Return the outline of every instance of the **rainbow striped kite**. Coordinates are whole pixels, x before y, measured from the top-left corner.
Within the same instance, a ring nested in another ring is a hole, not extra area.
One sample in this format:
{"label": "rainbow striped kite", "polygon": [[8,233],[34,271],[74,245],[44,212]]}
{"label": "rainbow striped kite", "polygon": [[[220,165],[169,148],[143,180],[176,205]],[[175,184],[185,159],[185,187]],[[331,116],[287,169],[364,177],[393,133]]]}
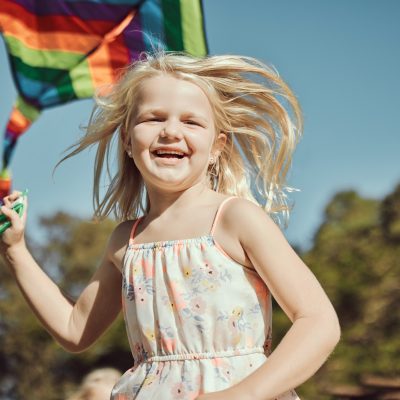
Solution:
{"label": "rainbow striped kite", "polygon": [[7,171],[17,140],[38,117],[42,110],[74,100],[91,97],[97,87],[114,81],[120,69],[136,59],[140,52],[162,47],[167,50],[184,51],[197,56],[205,56],[207,52],[201,0],[0,0],[0,31],[4,38],[18,95],[7,125],[4,140],[2,179],[0,183],[0,196],[3,197],[11,189]]}

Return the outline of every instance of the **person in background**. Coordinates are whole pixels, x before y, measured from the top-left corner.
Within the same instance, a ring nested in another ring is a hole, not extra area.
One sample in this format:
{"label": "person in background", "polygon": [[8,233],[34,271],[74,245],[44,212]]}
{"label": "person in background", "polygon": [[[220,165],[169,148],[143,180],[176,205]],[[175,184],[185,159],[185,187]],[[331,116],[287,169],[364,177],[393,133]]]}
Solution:
{"label": "person in background", "polygon": [[121,373],[117,370],[113,368],[101,368],[93,371],[86,375],[77,391],[67,398],[67,400],[109,400],[110,398],[111,391],[113,387],[120,377]]}

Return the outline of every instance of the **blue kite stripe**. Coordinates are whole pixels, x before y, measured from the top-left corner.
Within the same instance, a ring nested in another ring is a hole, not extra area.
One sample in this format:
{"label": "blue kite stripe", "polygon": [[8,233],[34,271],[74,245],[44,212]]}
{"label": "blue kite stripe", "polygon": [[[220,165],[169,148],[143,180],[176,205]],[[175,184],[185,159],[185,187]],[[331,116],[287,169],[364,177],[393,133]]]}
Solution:
{"label": "blue kite stripe", "polygon": [[166,40],[164,26],[164,17],[162,11],[161,0],[146,0],[140,8],[140,17],[142,24],[143,29],[148,35],[143,35],[143,38],[146,49],[146,51],[152,51],[153,49],[166,48],[165,43]]}

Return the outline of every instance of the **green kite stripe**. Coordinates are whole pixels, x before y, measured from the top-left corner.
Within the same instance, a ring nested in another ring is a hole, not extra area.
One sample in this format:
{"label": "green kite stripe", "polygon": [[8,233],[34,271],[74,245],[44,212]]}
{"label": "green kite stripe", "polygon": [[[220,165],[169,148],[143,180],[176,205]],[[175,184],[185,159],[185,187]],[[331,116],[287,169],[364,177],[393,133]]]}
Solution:
{"label": "green kite stripe", "polygon": [[77,96],[75,92],[69,75],[68,74],[63,77],[62,81],[58,82],[56,87],[59,98],[62,102],[66,102],[70,100],[77,99]]}
{"label": "green kite stripe", "polygon": [[92,79],[92,75],[87,58],[80,63],[80,64],[73,68],[70,72],[70,76],[72,83],[73,88],[75,93],[78,98],[85,98],[93,96],[95,90],[94,85]]}
{"label": "green kite stripe", "polygon": [[9,35],[5,37],[9,53],[20,58],[25,63],[37,67],[41,67],[45,66],[49,68],[62,69],[68,69],[79,63],[85,56],[84,54],[50,50],[37,50],[26,47],[20,40],[13,36]]}
{"label": "green kite stripe", "polygon": [[164,16],[164,26],[167,50],[182,51],[184,50],[184,46],[181,27],[180,2],[179,0],[162,0],[162,9]]}
{"label": "green kite stripe", "polygon": [[207,48],[203,28],[203,18],[200,0],[180,0],[180,9],[182,25],[182,32],[184,47],[185,51],[195,56],[202,57],[207,54]]}
{"label": "green kite stripe", "polygon": [[40,82],[44,82],[53,84],[59,78],[61,74],[65,73],[66,70],[55,69],[42,67],[32,67],[22,61],[19,57],[15,56],[11,56],[11,61],[14,66],[16,71],[22,74],[26,77],[32,80],[36,80]]}
{"label": "green kite stripe", "polygon": [[15,107],[20,110],[22,114],[32,122],[36,120],[40,114],[40,110],[28,103],[20,96],[18,96],[16,100]]}

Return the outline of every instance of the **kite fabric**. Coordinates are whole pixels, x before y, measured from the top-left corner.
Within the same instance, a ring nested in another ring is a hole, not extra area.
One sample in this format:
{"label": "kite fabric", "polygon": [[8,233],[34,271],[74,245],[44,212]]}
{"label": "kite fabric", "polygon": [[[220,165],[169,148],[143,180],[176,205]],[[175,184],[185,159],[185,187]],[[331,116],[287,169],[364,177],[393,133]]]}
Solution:
{"label": "kite fabric", "polygon": [[2,199],[9,191],[11,184],[8,173],[8,168],[17,140],[39,116],[42,110],[78,99],[91,97],[97,88],[115,81],[122,68],[138,58],[141,52],[162,48],[169,51],[183,51],[196,56],[206,56],[207,50],[201,0],[4,0],[0,0],[0,32],[4,39],[18,96],[11,113],[5,132],[3,150],[3,167],[0,173],[0,195]]}

